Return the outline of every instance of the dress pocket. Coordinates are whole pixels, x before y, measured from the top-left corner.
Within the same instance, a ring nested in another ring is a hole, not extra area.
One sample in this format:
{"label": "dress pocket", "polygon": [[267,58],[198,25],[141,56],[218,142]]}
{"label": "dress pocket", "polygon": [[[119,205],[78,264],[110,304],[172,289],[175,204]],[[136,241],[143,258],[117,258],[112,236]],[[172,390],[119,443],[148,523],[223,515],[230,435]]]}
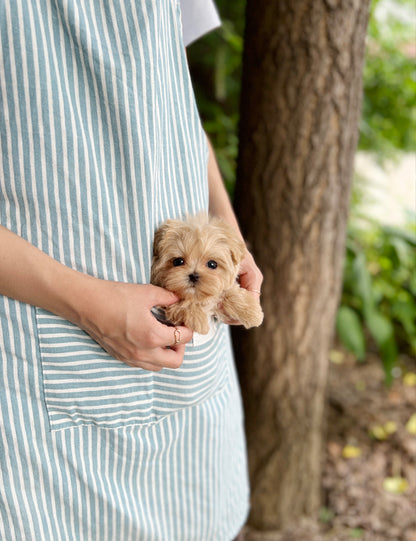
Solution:
{"label": "dress pocket", "polygon": [[175,370],[164,369],[157,373],[131,367],[111,357],[86,333],[75,325],[42,309],[36,308],[36,313],[40,353],[42,365],[44,393],[51,429],[56,430],[85,425],[95,425],[102,428],[115,428],[136,424],[141,425],[153,423],[182,408],[200,403],[223,389],[227,379],[228,364],[223,361],[224,339],[218,328],[209,341],[188,348],[182,368]]}

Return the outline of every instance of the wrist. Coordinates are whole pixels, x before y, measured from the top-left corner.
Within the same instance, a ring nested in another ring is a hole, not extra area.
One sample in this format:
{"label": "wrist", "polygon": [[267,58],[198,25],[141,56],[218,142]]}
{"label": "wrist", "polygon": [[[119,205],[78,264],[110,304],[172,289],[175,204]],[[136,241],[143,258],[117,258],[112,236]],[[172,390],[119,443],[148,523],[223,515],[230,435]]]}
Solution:
{"label": "wrist", "polygon": [[83,273],[74,270],[60,263],[19,236],[0,225],[0,294],[28,304],[42,308],[76,323],[80,318],[93,297],[92,292],[94,285],[98,280]]}
{"label": "wrist", "polygon": [[55,280],[49,296],[49,307],[44,307],[48,310],[81,327],[88,318],[89,311],[91,310],[92,302],[94,298],[93,290],[98,279],[81,272],[65,267],[59,275],[59,279]]}

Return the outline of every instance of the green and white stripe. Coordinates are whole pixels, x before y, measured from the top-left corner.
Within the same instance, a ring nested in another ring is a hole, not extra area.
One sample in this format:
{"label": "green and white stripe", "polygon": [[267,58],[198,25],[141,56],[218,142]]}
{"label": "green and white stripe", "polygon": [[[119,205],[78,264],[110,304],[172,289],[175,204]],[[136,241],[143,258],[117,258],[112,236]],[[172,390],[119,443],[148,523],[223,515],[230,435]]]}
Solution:
{"label": "green and white stripe", "polygon": [[[104,279],[143,283],[149,281],[153,232],[163,220],[207,208],[207,148],[190,83],[182,37],[180,10],[177,0],[0,0],[0,223],[70,267]],[[222,325],[204,342],[188,347],[182,368],[154,373],[132,368],[112,358],[78,327],[43,310],[0,296],[0,540],[83,541],[226,541],[238,533],[247,512],[248,491],[240,399],[228,336]]]}

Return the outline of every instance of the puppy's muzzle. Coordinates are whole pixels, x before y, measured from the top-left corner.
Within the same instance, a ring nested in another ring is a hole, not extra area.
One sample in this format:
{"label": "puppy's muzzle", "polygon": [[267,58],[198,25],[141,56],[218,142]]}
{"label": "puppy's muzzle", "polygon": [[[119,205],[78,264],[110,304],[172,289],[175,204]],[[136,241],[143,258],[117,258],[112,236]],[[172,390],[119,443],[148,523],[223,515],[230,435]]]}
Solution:
{"label": "puppy's muzzle", "polygon": [[192,273],[191,275],[190,273],[188,277],[191,283],[196,284],[198,282],[200,277],[198,273]]}

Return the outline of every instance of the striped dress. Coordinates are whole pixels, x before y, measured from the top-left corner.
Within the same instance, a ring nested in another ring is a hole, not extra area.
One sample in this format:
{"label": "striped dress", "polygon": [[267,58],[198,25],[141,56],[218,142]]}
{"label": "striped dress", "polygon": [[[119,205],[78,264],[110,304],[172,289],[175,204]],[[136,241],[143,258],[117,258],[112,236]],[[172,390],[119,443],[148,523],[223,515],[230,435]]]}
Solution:
{"label": "striped dress", "polygon": [[[67,266],[99,278],[136,283],[149,283],[153,233],[161,221],[207,208],[207,149],[189,78],[181,29],[179,0],[0,0],[0,223]],[[70,541],[226,541],[233,538],[243,524],[249,507],[241,404],[228,334],[223,325],[188,345],[181,369],[152,372],[132,368],[111,357],[75,325],[49,312],[0,296],[0,540]]]}

